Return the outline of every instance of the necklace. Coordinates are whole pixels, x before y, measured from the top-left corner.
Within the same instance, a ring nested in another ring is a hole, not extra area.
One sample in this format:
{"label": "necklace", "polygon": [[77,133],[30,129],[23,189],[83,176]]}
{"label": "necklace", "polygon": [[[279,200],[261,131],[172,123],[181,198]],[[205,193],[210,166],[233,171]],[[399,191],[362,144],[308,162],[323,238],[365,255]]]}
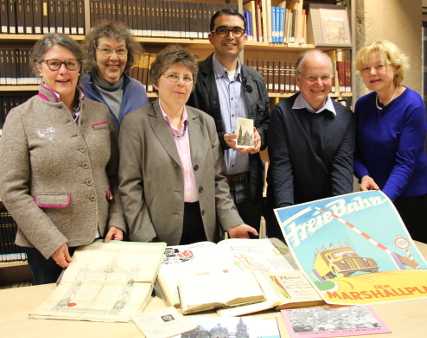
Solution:
{"label": "necklace", "polygon": [[[399,86],[398,84],[391,99],[388,103],[389,104],[393,101],[397,93]],[[379,98],[377,93],[376,100],[376,106],[378,110],[382,110],[384,108],[379,106]],[[385,104],[384,106],[386,106]]]}
{"label": "necklace", "polygon": [[178,139],[182,137],[186,134],[187,128],[187,121],[184,121],[184,129],[181,135],[174,135],[173,133],[173,137]]}

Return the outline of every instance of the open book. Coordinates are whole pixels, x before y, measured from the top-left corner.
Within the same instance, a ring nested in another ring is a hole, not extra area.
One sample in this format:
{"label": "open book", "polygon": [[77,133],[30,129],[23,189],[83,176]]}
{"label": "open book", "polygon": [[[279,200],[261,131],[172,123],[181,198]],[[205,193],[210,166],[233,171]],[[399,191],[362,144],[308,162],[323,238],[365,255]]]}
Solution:
{"label": "open book", "polygon": [[165,243],[147,243],[112,241],[105,243],[97,241],[91,244],[81,247],[75,251],[72,261],[62,276],[61,281],[47,301],[42,304],[29,314],[33,317],[53,319],[65,319],[116,322],[130,322],[131,316],[142,311],[150,298],[166,245]]}
{"label": "open book", "polygon": [[257,278],[266,298],[263,302],[225,309],[218,309],[218,315],[226,317],[231,316],[231,317],[244,315],[254,313],[273,308],[277,310],[320,305],[325,303],[322,298],[309,282],[300,270],[291,271],[264,273],[254,272]]}
{"label": "open book", "polygon": [[[281,274],[286,275],[287,271],[293,273],[297,267],[287,246],[277,239],[272,238],[268,239],[227,239],[216,244],[209,242],[203,242],[186,245],[170,246],[165,249],[165,256],[157,280],[156,295],[164,299],[171,305],[177,307],[181,306],[178,290],[179,281],[187,276],[200,275],[216,275],[220,273],[226,273],[244,271],[252,271],[258,275],[257,279],[267,300],[256,304],[241,306],[234,309],[249,307],[264,307],[260,310],[252,310],[246,309],[247,313],[255,312],[279,306],[285,304],[278,296],[270,296],[276,294],[273,288],[273,284],[263,274]],[[286,300],[286,303],[298,303],[294,295],[292,301]],[[306,298],[300,300],[306,302]],[[312,286],[308,285],[311,291]],[[298,285],[302,285],[300,280]],[[296,292],[291,295],[299,294]]]}
{"label": "open book", "polygon": [[188,276],[180,279],[178,283],[178,288],[180,296],[182,312],[184,314],[199,312],[215,308],[229,307],[259,302],[265,300],[263,292],[257,280],[249,269],[245,271],[236,271],[214,275],[209,274]]}

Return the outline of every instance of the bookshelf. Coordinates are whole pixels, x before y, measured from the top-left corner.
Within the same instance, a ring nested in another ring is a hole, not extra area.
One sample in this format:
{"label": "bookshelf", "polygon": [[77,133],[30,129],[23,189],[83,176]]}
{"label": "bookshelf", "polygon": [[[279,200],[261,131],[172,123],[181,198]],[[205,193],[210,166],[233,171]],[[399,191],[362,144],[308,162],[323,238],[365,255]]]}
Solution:
{"label": "bookshelf", "polygon": [[[294,42],[269,42],[268,38],[264,41],[248,41],[240,57],[243,63],[245,59],[260,60],[296,60],[301,52],[315,48],[315,44],[310,44],[306,41]],[[144,36],[136,29],[135,40],[143,44],[145,52],[156,53],[167,45],[173,43],[179,43],[198,55],[199,60],[203,60],[213,52],[213,48],[207,39],[206,34],[201,36],[176,37],[176,31],[169,36],[155,37]],[[42,0],[33,0],[29,3],[38,4],[42,6],[57,3],[76,3],[83,12],[83,21],[81,30],[77,32],[83,34],[68,34],[77,41],[84,41],[85,33],[89,31],[94,19],[94,5],[106,5],[107,11],[107,18],[113,19],[113,11],[109,14],[108,9],[110,5],[119,3],[152,4],[167,2],[167,4],[189,2],[176,0],[165,1],[155,0],[105,0],[101,1],[85,0],[56,0],[52,1]],[[9,30],[4,31],[3,26],[5,22],[4,16],[8,4],[15,2],[8,0],[0,0],[1,12],[0,23],[2,29],[0,35],[0,48],[31,48],[35,41],[41,38],[43,34],[10,33]],[[320,47],[324,50],[330,51],[336,62],[338,54],[346,54],[345,58],[350,60],[354,58],[355,49],[354,36],[355,9],[353,4],[354,0],[338,1],[349,8],[352,43],[350,47]],[[35,94],[38,89],[38,85],[0,85],[0,91],[2,96],[14,95],[31,92]],[[223,7],[235,6],[243,15],[244,11],[244,4],[248,0],[195,0],[190,4],[219,4]],[[290,8],[294,7],[300,10],[306,8],[310,3],[335,4],[336,0],[287,0],[286,3]],[[353,92],[343,92],[337,89],[330,95],[338,100],[352,100]],[[293,93],[270,92],[271,107],[281,99],[291,96]],[[265,6],[278,6],[285,1],[274,0],[258,0]],[[203,29],[209,29],[210,15],[204,22]],[[351,76],[351,88],[355,88],[355,76]],[[135,17],[140,18],[135,22],[143,21],[137,9]],[[28,0],[15,0],[16,2],[25,4]],[[150,98],[158,97],[153,93],[147,93]],[[127,16],[134,19],[135,15],[133,12]],[[1,263],[0,270],[6,265],[11,263]],[[135,26],[127,24],[132,30]],[[22,263],[17,263],[17,266],[22,266]],[[355,74],[353,69],[350,74]],[[339,88],[337,82],[335,88]],[[157,17],[152,15],[151,18]]]}
{"label": "bookshelf", "polygon": [[[74,3],[83,13],[83,28],[77,31],[82,34],[70,34],[75,40],[80,41],[84,40],[85,32],[89,31],[93,21],[104,18],[110,19],[119,18],[127,18],[124,20],[134,33],[136,40],[142,44],[146,52],[155,53],[170,43],[178,43],[183,45],[193,52],[197,54],[200,60],[204,59],[214,50],[207,39],[210,16],[206,14],[199,35],[190,32],[188,37],[177,37],[176,26],[172,27],[168,25],[166,19],[171,12],[166,11],[174,4],[187,3],[186,11],[201,11],[207,8],[213,8],[209,14],[222,6],[235,7],[244,15],[247,0],[214,0],[184,1],[172,0],[168,1],[150,0],[107,0],[103,1],[87,0],[52,1],[42,0],[34,0],[33,5],[39,3],[41,7],[45,6],[54,5],[59,2],[70,4]],[[264,41],[248,41],[241,56],[242,62],[246,59],[261,60],[295,60],[302,51],[315,48],[314,44],[310,44],[306,41],[294,42],[272,43],[266,36],[271,34],[263,32]],[[307,15],[308,6],[312,3],[329,5],[337,2],[332,0],[289,0],[285,1],[275,0],[259,0],[260,5],[265,7],[267,14],[261,13],[261,19],[272,22],[270,7],[283,6],[300,11],[305,10]],[[19,34],[1,33],[0,38],[0,46],[7,48],[30,48],[43,34]],[[147,27],[141,27],[143,21],[148,21],[148,24],[152,23],[154,27],[158,27],[159,23],[155,21],[153,15],[166,18],[162,25],[166,29],[175,28],[175,31],[157,30],[152,32],[153,37],[147,37]],[[14,86],[1,85],[0,89],[4,92],[21,91],[37,91],[38,85],[24,86],[26,85]],[[273,103],[294,93],[284,93],[269,92]],[[338,89],[331,96],[338,98],[352,98],[351,92],[343,92]],[[351,17],[349,22],[353,22],[353,0],[339,1],[350,8]],[[154,11],[151,6],[159,3],[165,3],[165,10],[160,12]],[[352,47],[339,48],[327,47],[320,47],[324,50],[348,50],[351,54]],[[10,0],[0,0],[1,5],[8,4]],[[17,3],[22,2],[25,8],[26,0],[16,0]],[[147,20],[139,20],[145,13]],[[126,3],[131,4],[130,8],[124,8]],[[157,97],[152,93],[148,93],[149,97]],[[178,16],[172,21],[180,21]],[[118,7],[123,7],[120,13]],[[196,21],[190,21],[190,26]],[[190,20],[186,16],[184,20]],[[2,31],[4,31],[2,19]],[[272,27],[269,23],[266,27]],[[146,12],[144,13],[144,3]],[[214,4],[218,4],[216,8]]]}

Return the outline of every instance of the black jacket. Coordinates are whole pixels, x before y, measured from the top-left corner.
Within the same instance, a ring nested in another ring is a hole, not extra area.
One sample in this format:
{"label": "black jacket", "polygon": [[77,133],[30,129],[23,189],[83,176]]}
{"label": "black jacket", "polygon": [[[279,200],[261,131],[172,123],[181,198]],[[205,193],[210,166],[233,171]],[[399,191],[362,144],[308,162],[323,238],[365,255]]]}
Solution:
{"label": "black jacket", "polygon": [[[214,118],[222,149],[225,150],[229,148],[224,139],[225,132],[222,123],[219,96],[216,84],[212,61],[213,55],[212,53],[206,60],[199,62],[199,71],[195,90],[192,93],[187,104],[202,110],[209,114]],[[265,149],[267,145],[267,132],[270,115],[270,103],[265,83],[263,77],[256,71],[252,68],[242,65],[241,68],[241,73],[243,80],[243,85],[249,117],[254,120],[254,125],[261,137],[262,142],[261,149]],[[262,164],[259,153],[249,156],[251,197],[254,202],[262,200],[262,187],[263,183]]]}

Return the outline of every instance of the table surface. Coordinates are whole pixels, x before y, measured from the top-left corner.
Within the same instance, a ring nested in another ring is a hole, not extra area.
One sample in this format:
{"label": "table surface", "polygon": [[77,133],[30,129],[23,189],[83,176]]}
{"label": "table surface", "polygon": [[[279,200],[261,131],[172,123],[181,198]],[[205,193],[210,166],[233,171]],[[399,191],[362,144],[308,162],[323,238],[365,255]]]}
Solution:
{"label": "table surface", "polygon": [[[12,338],[17,337],[53,337],[58,336],[62,338],[75,337],[81,338],[88,337],[94,338],[99,337],[105,338],[112,337],[143,337],[142,333],[134,323],[109,323],[61,320],[31,319],[27,314],[47,299],[55,288],[55,284],[44,285],[0,290],[0,337]],[[391,337],[424,337],[427,332],[427,298],[370,305],[393,333],[381,334],[381,338]],[[290,337],[280,313],[276,311],[268,310],[250,316],[256,317],[276,317],[280,331],[281,337]],[[165,304],[158,298],[153,298],[145,311],[151,311],[161,308]],[[416,242],[421,253],[427,258],[427,244]],[[217,315],[213,312],[204,315],[215,317]],[[372,335],[364,335],[361,337],[374,336]]]}

